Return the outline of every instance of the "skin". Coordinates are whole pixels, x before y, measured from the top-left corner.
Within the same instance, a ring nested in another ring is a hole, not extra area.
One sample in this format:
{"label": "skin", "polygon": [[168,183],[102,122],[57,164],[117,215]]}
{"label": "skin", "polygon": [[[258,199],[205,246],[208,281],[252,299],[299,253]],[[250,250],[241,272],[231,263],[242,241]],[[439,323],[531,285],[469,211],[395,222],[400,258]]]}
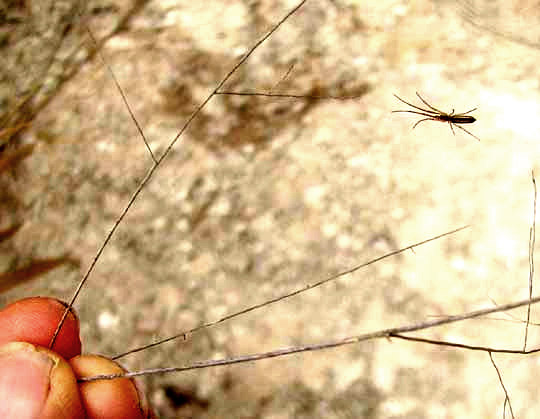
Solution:
{"label": "skin", "polygon": [[0,418],[37,419],[106,418],[154,418],[144,397],[140,395],[133,380],[123,379],[85,383],[78,383],[77,378],[125,371],[118,364],[104,357],[96,355],[81,355],[81,343],[79,335],[79,321],[73,313],[69,313],[64,326],[58,337],[53,351],[46,349],[66,306],[62,302],[50,298],[34,297],[17,301],[0,310],[0,401]]}

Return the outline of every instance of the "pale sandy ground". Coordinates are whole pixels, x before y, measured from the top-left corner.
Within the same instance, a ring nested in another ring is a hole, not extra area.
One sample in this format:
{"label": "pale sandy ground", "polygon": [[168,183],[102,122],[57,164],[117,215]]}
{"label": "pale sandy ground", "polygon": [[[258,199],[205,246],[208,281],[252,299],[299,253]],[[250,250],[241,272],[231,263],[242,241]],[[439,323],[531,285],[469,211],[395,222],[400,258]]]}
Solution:
{"label": "pale sandy ground", "polygon": [[[130,370],[188,364],[199,360],[266,351],[280,347],[329,340],[489,306],[527,298],[528,231],[532,216],[531,168],[540,174],[538,51],[471,27],[459,17],[456,2],[311,0],[234,76],[231,89],[268,92],[293,68],[275,91],[309,94],[353,95],[369,86],[369,92],[358,100],[313,102],[283,99],[215,97],[174,149],[140,197],[101,258],[76,306],[81,318],[86,351],[112,355],[195,326],[320,279],[390,251],[466,224],[470,229],[373,266],[325,286],[182,340],[124,359]],[[504,394],[487,354],[397,341],[382,340],[330,350],[248,364],[147,378],[146,389],[162,417],[293,418],[427,418],[502,417]],[[44,146],[27,161],[30,169],[21,182],[32,219],[16,237],[17,246],[55,255],[66,249],[82,260],[80,273],[63,268],[1,297],[2,302],[26,295],[47,294],[67,299],[113,223],[152,162],[106,70],[97,58],[75,79],[36,124],[35,139],[44,132],[57,138],[56,145]],[[296,1],[152,1],[127,32],[108,43],[104,51],[157,155],[161,154],[188,116],[245,51]],[[421,335],[471,344],[521,349],[524,325],[498,320],[476,320],[427,331]],[[540,417],[536,382],[539,356],[495,356],[518,418]],[[427,121],[411,131],[415,116],[389,112],[403,108],[391,94],[395,93],[416,103],[415,90],[441,109],[463,111],[478,106],[476,123],[468,127],[482,142],[458,130],[454,136],[447,125]],[[115,17],[113,13],[92,20],[97,33]],[[193,397],[188,404],[174,407],[174,393]],[[535,347],[540,337],[533,326],[529,336],[530,347]],[[512,312],[523,319],[524,310]]]}

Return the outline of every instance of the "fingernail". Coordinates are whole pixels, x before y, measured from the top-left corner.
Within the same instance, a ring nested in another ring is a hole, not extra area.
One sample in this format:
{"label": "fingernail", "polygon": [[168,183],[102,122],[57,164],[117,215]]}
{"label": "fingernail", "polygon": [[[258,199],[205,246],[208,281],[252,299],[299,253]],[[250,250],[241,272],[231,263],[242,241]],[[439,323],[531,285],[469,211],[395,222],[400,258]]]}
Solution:
{"label": "fingernail", "polygon": [[16,342],[5,345],[0,350],[0,402],[0,418],[32,418],[39,417],[44,406],[50,389],[50,374],[54,364],[52,360],[43,353],[36,351],[35,346],[25,343]]}

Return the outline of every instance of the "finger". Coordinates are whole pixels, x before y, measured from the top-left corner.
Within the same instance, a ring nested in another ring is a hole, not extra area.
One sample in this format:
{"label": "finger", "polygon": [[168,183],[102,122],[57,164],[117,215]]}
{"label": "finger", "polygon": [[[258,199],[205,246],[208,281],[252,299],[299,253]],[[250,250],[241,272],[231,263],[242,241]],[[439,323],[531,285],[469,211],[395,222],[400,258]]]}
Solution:
{"label": "finger", "polygon": [[[55,299],[42,297],[31,297],[13,303],[0,310],[0,345],[14,341],[23,341],[32,343],[47,348],[66,307],[63,303]],[[79,335],[79,324],[74,312],[70,311],[54,345],[54,350],[64,358],[69,359],[81,353],[81,343]]]}
{"label": "finger", "polygon": [[11,342],[0,347],[0,417],[5,418],[76,419],[85,417],[75,376],[68,363],[57,354],[45,348],[23,342]]}
{"label": "finger", "polygon": [[[103,380],[79,383],[82,401],[88,418],[114,419],[119,418],[146,418],[150,417],[148,405],[144,396],[140,396],[133,379],[116,379],[114,380]],[[112,374],[125,372],[126,371],[113,361],[97,355],[84,355],[73,358],[69,361],[77,377],[89,377],[101,374]]]}

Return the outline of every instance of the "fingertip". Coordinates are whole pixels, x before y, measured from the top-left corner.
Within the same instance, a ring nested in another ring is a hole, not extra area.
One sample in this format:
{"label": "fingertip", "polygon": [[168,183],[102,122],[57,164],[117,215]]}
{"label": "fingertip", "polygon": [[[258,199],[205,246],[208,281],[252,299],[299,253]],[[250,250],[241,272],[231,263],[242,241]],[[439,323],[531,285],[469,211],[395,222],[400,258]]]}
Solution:
{"label": "fingertip", "polygon": [[2,402],[0,406],[0,417],[38,417],[44,419],[71,419],[84,418],[84,413],[79,395],[76,378],[69,364],[57,354],[47,349],[24,342],[11,342],[0,347],[0,398]]}
{"label": "fingertip", "polygon": [[[0,345],[6,343],[14,341],[23,341],[44,347],[48,346],[67,306],[65,303],[55,299],[43,297],[30,297],[12,303],[0,310]],[[63,326],[59,333],[53,349],[65,358],[69,359],[81,353],[81,343],[79,335],[79,323],[74,311],[70,310]]]}
{"label": "fingertip", "polygon": [[[125,378],[110,380],[102,380],[79,383],[82,401],[88,418],[118,418],[122,417],[137,418],[145,418],[150,417],[149,408],[144,395],[139,393],[134,381]],[[82,355],[69,360],[70,364],[78,378],[87,377],[103,374],[112,374],[125,373],[124,369],[114,362],[106,358],[95,355]]]}

